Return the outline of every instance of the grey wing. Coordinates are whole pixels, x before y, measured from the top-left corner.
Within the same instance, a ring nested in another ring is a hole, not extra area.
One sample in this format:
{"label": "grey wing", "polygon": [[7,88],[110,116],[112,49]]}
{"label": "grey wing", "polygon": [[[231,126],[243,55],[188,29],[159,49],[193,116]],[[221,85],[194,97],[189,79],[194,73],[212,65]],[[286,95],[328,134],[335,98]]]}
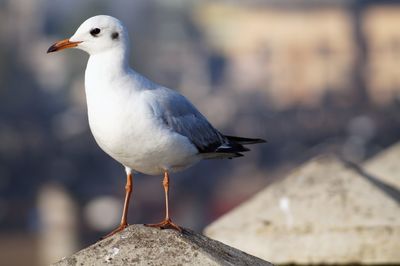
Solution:
{"label": "grey wing", "polygon": [[183,96],[173,91],[169,90],[163,93],[158,93],[158,97],[154,98],[152,107],[154,112],[160,117],[165,125],[171,130],[188,138],[196,147],[200,153],[213,153],[228,154],[221,157],[231,157],[240,156],[239,152],[247,151],[248,149],[237,143],[231,141],[212,126],[202,114]]}

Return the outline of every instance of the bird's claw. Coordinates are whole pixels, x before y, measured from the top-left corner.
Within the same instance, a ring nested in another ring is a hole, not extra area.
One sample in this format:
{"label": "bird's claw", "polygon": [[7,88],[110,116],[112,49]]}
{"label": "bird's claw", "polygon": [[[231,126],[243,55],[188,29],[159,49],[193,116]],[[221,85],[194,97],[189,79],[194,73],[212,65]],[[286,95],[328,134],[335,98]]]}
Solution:
{"label": "bird's claw", "polygon": [[112,236],[117,233],[122,231],[129,226],[127,225],[129,224],[120,224],[117,228],[105,236],[100,239],[102,240]]}
{"label": "bird's claw", "polygon": [[158,228],[161,229],[173,229],[179,231],[181,233],[183,232],[182,228],[174,223],[173,223],[171,219],[166,219],[162,221],[162,222],[154,224],[145,224],[145,226]]}

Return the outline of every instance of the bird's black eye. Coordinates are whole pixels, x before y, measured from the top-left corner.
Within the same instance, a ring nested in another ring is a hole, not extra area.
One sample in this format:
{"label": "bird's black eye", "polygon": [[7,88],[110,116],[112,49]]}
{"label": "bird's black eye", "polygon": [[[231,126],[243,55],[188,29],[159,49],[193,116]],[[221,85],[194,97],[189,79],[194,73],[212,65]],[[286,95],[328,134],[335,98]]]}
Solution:
{"label": "bird's black eye", "polygon": [[118,39],[119,35],[119,33],[117,32],[113,32],[111,36],[112,39],[114,40]]}
{"label": "bird's black eye", "polygon": [[95,37],[100,33],[100,29],[98,28],[93,28],[95,29],[90,30],[90,34]]}

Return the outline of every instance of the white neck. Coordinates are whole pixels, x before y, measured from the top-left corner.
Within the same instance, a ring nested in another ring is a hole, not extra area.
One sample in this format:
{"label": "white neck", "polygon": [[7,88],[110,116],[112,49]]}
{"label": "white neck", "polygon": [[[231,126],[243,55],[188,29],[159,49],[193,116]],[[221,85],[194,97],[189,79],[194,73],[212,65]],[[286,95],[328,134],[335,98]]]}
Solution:
{"label": "white neck", "polygon": [[93,80],[100,79],[104,81],[104,79],[114,79],[121,75],[128,74],[129,70],[128,60],[129,54],[127,50],[121,49],[110,49],[110,50],[92,55],[89,58],[86,70],[86,80]]}
{"label": "white neck", "polygon": [[127,49],[111,49],[101,53],[97,53],[90,56],[87,65],[85,75],[85,88],[88,100],[90,96],[96,97],[96,96],[100,91],[121,90],[133,91],[134,90],[138,91],[144,89],[149,89],[157,87],[158,85],[152,82],[143,76],[131,69],[128,64],[129,52]]}

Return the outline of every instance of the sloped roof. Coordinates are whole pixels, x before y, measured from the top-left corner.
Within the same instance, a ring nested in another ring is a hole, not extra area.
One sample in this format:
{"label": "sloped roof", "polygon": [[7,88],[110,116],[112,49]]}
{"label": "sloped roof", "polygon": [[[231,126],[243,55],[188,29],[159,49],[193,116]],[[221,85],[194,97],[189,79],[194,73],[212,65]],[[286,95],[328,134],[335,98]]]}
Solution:
{"label": "sloped roof", "polygon": [[398,143],[383,151],[372,158],[365,163],[364,166],[367,172],[372,175],[378,178],[387,184],[396,188],[400,190],[400,141]]}
{"label": "sloped roof", "polygon": [[282,180],[271,185],[260,192],[251,199],[218,220],[206,228],[205,233],[210,237],[254,255],[279,264],[295,263],[300,264],[313,264],[322,263],[326,264],[349,263],[400,263],[400,207],[399,202],[392,198],[362,175],[351,169],[333,156],[323,156],[315,159],[300,167]]}

